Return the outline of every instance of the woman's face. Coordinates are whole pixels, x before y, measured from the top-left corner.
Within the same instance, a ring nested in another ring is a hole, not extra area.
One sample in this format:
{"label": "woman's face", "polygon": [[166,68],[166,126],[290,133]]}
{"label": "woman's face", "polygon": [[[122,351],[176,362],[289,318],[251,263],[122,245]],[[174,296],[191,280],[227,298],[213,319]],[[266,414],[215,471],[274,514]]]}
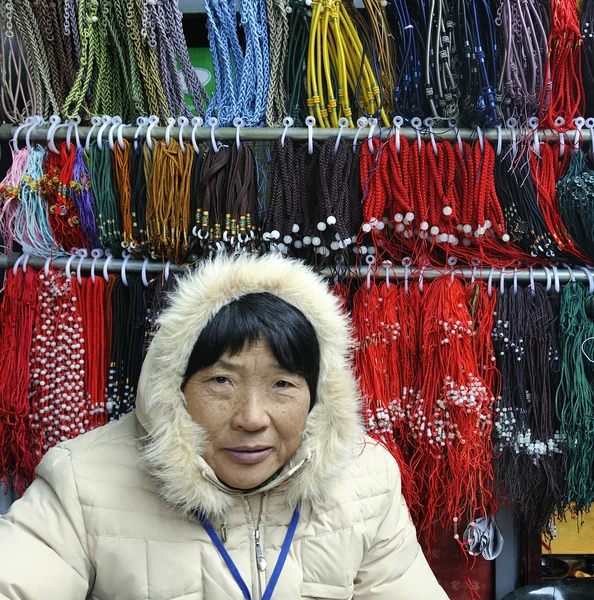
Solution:
{"label": "woman's face", "polygon": [[187,409],[192,419],[208,431],[208,442],[204,455],[206,461],[221,481],[232,488],[249,489],[262,484],[284,465],[299,448],[310,405],[310,393],[306,381],[302,376],[286,371],[280,366],[266,341],[260,341],[252,345],[246,345],[238,355],[230,356],[227,352],[212,366],[197,372],[188,381],[185,391]]}

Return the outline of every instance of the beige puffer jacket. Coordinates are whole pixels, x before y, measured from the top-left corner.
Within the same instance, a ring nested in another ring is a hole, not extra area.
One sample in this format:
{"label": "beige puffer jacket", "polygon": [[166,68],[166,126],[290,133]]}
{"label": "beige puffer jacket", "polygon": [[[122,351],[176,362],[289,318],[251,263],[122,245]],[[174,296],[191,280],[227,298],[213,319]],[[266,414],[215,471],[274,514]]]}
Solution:
{"label": "beige puffer jacket", "polygon": [[[243,599],[242,592],[194,513],[199,508],[209,518],[251,592],[251,598],[260,599],[275,566],[295,505],[301,503],[301,516],[290,551],[272,598],[279,600],[310,598],[341,600],[448,600],[422,555],[400,491],[400,473],[390,453],[361,434],[359,399],[347,360],[350,343],[347,322],[323,282],[302,265],[270,255],[264,258],[217,259],[183,280],[169,310],[165,312],[142,369],[136,413],[50,450],[39,465],[36,481],[0,523],[0,598],[27,600],[210,600]],[[221,484],[201,456],[207,434],[189,418],[180,386],[190,352],[202,328],[223,305],[245,293],[269,291],[299,308],[314,326],[320,343],[321,365],[316,405],[310,413],[301,448],[270,485],[250,494],[240,494]],[[267,566],[259,571],[256,559],[256,530]]]}

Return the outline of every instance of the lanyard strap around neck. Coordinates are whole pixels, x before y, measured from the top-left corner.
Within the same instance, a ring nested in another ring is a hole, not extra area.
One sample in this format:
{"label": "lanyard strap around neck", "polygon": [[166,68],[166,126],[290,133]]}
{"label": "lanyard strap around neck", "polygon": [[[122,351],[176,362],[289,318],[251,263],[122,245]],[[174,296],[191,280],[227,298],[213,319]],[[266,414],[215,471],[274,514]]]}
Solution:
{"label": "lanyard strap around neck", "polygon": [[[270,600],[275,588],[287,558],[300,516],[300,511],[298,506],[294,512],[277,561],[270,580],[261,600]],[[203,514],[197,514],[206,532],[222,557],[243,594],[245,600],[252,600],[250,592],[237,567],[230,556],[211,524]]]}

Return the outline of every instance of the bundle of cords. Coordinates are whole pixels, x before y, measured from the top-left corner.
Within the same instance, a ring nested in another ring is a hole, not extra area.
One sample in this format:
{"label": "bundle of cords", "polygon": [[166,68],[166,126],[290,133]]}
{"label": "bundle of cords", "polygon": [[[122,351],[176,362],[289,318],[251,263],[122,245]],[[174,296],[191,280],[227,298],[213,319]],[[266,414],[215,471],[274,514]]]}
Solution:
{"label": "bundle of cords", "polygon": [[146,317],[151,303],[147,303],[146,290],[140,276],[128,276],[125,282],[120,276],[115,281],[111,297],[112,323],[111,329],[112,335],[110,368],[108,374],[106,396],[106,408],[108,412],[110,421],[116,420],[134,409],[138,382],[142,361],[145,335]]}
{"label": "bundle of cords", "polygon": [[266,110],[266,126],[271,127],[278,127],[287,113],[287,92],[285,86],[284,70],[288,55],[289,23],[289,0],[266,0],[269,43],[269,61],[270,81],[268,93],[268,100]]}
{"label": "bundle of cords", "polygon": [[147,197],[145,173],[144,168],[144,151],[142,146],[135,146],[130,151],[130,168],[131,206],[132,229],[131,242],[129,246],[129,252],[143,256],[147,254],[146,209],[146,201]]}
{"label": "bundle of cords", "polygon": [[42,183],[44,176],[42,165],[45,154],[45,149],[38,145],[30,151],[27,163],[18,192],[18,203],[14,219],[14,230],[16,241],[21,245],[23,252],[33,255],[48,256],[53,252],[61,252],[61,247],[54,241],[46,207],[46,203],[42,193]]}
{"label": "bundle of cords", "polygon": [[358,181],[358,157],[346,142],[331,138],[322,145],[314,144],[313,153],[309,154],[307,144],[295,147],[290,139],[278,140],[276,144],[271,167],[272,185],[270,203],[264,228],[263,240],[270,243],[273,248],[282,252],[294,254],[321,262],[332,254],[344,253],[349,246],[354,243],[360,226],[360,187]]}
{"label": "bundle of cords", "polygon": [[30,388],[30,373],[29,364],[31,351],[33,344],[33,329],[40,288],[40,282],[35,272],[30,268],[25,271],[18,269],[8,269],[5,282],[0,314],[0,476],[2,483],[7,483],[11,477],[16,492],[21,495],[32,480],[36,461],[31,442],[31,428],[29,394]]}
{"label": "bundle of cords", "polygon": [[579,283],[573,283],[564,287],[561,299],[560,324],[561,365],[560,384],[557,390],[556,401],[557,412],[560,422],[560,430],[567,447],[568,459],[566,501],[572,513],[579,514],[587,512],[594,501],[594,464],[592,460],[594,440],[594,396],[592,384],[594,374],[593,367],[594,313],[592,299],[589,290]]}
{"label": "bundle of cords", "polygon": [[418,523],[420,530],[426,530],[428,538],[432,538],[438,521],[445,528],[466,518],[473,522],[476,517],[494,514],[492,454],[491,434],[495,399],[481,372],[481,358],[474,355],[474,323],[467,301],[467,291],[462,281],[455,277],[445,276],[425,287],[422,298],[423,325],[419,349],[418,392],[407,411],[411,443],[415,448],[410,464],[423,485],[422,496],[426,504],[422,520]]}
{"label": "bundle of cords", "polygon": [[335,0],[313,0],[311,6],[312,12],[307,61],[307,103],[310,116],[315,116],[318,127],[338,127],[339,118],[346,118],[350,127],[354,126],[353,110],[351,100],[355,101],[361,114],[378,118],[386,126],[390,125],[382,103],[382,94],[379,84],[375,58],[371,59],[365,49],[352,15],[356,13],[351,0],[343,3]]}
{"label": "bundle of cords", "polygon": [[[55,96],[52,77],[48,62],[46,44],[41,34],[30,0],[22,1],[7,0],[3,4],[1,29],[11,40],[16,34],[18,42],[16,50],[12,43],[8,49],[12,64],[6,64],[7,69],[3,69],[1,85],[3,102],[6,96],[12,105],[7,112],[12,113],[24,111],[30,108],[29,114],[38,114],[48,117],[59,112],[59,104]],[[26,83],[26,89],[22,88],[23,83],[19,80],[22,72]],[[9,85],[10,76],[19,78]],[[27,88],[32,94],[25,98],[24,93]],[[24,48],[23,52],[19,46],[22,41]],[[15,72],[12,68],[18,66],[19,70]],[[26,68],[22,63],[26,60]],[[6,53],[6,47],[1,51]],[[15,49],[19,56],[15,56]]]}
{"label": "bundle of cords", "polygon": [[[191,119],[190,107],[186,101],[180,78],[177,74],[179,64],[182,71],[187,93],[192,101],[196,116],[204,117],[208,97],[190,59],[183,31],[182,16],[177,0],[165,0],[158,2],[152,2],[148,0],[142,0],[143,14],[143,24],[151,40],[156,40],[159,50],[159,62],[161,79],[168,106],[168,116],[176,116],[183,115]],[[262,66],[255,64],[255,68]],[[111,114],[123,114],[121,113],[107,113]]]}
{"label": "bundle of cords", "polygon": [[0,39],[4,40],[0,48],[0,120],[16,124],[24,122],[27,116],[37,114],[35,91],[32,75],[29,70],[23,40],[18,30],[14,28],[14,1],[5,1],[0,6]]}
{"label": "bundle of cords", "polygon": [[489,3],[485,0],[458,0],[456,9],[458,45],[460,56],[460,108],[462,117],[467,123],[490,127],[497,125],[499,118],[496,103],[496,91],[498,80],[498,55],[497,32]]}
{"label": "bundle of cords", "polygon": [[578,249],[591,260],[594,258],[594,238],[592,234],[594,226],[594,212],[590,199],[594,189],[594,171],[587,166],[584,153],[579,150],[572,152],[569,167],[566,174],[557,184],[557,201],[562,221]]}
{"label": "bundle of cords", "polygon": [[45,452],[55,445],[84,433],[90,429],[90,418],[85,387],[85,333],[82,322],[80,289],[73,286],[77,278],[68,277],[64,272],[46,269],[39,272],[40,293],[35,312],[34,339],[30,361],[31,376],[30,389],[31,420],[32,435],[31,444],[37,464]]}
{"label": "bundle of cords", "polygon": [[531,174],[534,184],[539,206],[548,229],[551,233],[553,240],[560,251],[587,263],[587,259],[577,247],[562,219],[557,197],[555,163],[558,159],[552,146],[548,144],[541,144],[537,151],[530,151],[530,158]]}
{"label": "bundle of cords", "polygon": [[213,68],[217,87],[207,111],[207,117],[216,115],[221,126],[231,126],[234,118],[241,116],[248,127],[262,126],[265,122],[270,80],[270,64],[267,22],[266,0],[240,0],[238,10],[245,40],[245,51],[240,44],[236,23],[236,0],[205,0],[205,7],[207,18],[209,43],[213,61]]}
{"label": "bundle of cords", "polygon": [[12,160],[4,178],[0,183],[0,241],[4,253],[8,254],[12,251],[15,238],[15,219],[18,203],[18,195],[22,179],[29,160],[29,148],[15,149],[11,146]]}
{"label": "bundle of cords", "polygon": [[[146,217],[148,240],[152,258],[162,258],[177,263],[183,262],[187,255],[189,241],[188,237],[190,220],[190,189],[192,162],[195,154],[190,144],[184,143],[181,147],[177,140],[158,141],[155,146],[151,184],[153,192],[147,200]],[[129,214],[131,227],[131,214]]]}
{"label": "bundle of cords", "polygon": [[538,201],[534,183],[531,176],[529,152],[523,151],[515,157],[510,149],[495,164],[497,193],[501,204],[506,225],[506,230],[512,242],[520,247],[533,258],[559,259],[561,254],[553,238],[553,234],[549,231]]}
{"label": "bundle of cords", "polygon": [[89,169],[95,201],[95,221],[100,244],[103,249],[110,249],[115,256],[120,255],[122,251],[122,234],[120,208],[116,196],[113,179],[114,173],[112,152],[107,144],[94,140],[90,145],[89,152]]}
{"label": "bundle of cords", "polygon": [[502,32],[503,51],[498,93],[498,103],[503,116],[507,118],[512,116],[518,118],[523,122],[533,115],[538,114],[541,102],[552,85],[548,54],[549,50],[548,42],[550,29],[550,3],[536,0],[528,0],[519,3],[512,0],[501,0],[498,7],[495,22]]}
{"label": "bundle of cords", "polygon": [[73,200],[77,207],[83,236],[86,241],[86,247],[92,249],[100,247],[99,240],[96,226],[94,210],[95,206],[95,200],[92,187],[90,173],[86,163],[86,159],[84,153],[84,148],[81,144],[77,144],[72,178],[73,182],[71,190]]}
{"label": "bundle of cords", "polygon": [[477,257],[488,264],[501,259],[512,262],[518,258],[518,250],[510,245],[501,207],[495,188],[494,168],[496,151],[485,141],[476,141],[473,146],[463,143],[461,148],[448,142],[410,142],[396,137],[384,145],[374,139],[372,152],[365,143],[361,150],[361,178],[364,196],[363,219],[363,232],[372,232],[372,237],[381,241],[381,245],[396,257],[402,248],[416,261],[421,256],[436,254],[436,262],[448,263],[436,250],[468,261]]}
{"label": "bundle of cords", "polygon": [[565,459],[564,448],[555,415],[554,394],[558,384],[560,367],[560,357],[558,337],[558,313],[554,312],[556,300],[549,296],[540,284],[532,284],[528,289],[515,285],[498,296],[493,338],[501,373],[502,387],[497,406],[497,417],[495,421],[495,462],[498,493],[517,510],[531,531],[544,531],[552,515],[564,500]]}
{"label": "bundle of cords", "polygon": [[459,70],[459,51],[456,46],[454,17],[455,9],[453,3],[446,0],[429,0],[426,11],[423,4],[418,6],[419,14],[414,17],[419,24],[424,43],[423,80],[423,88],[427,110],[426,114],[434,119],[436,123],[446,125],[451,120],[457,121],[459,117],[460,83]]}
{"label": "bundle of cords", "polygon": [[[404,321],[410,315],[398,312],[399,307],[409,305],[400,298],[405,292],[399,285],[389,282],[378,284],[368,281],[355,292],[352,301],[352,321],[357,341],[354,357],[355,369],[360,378],[361,390],[365,399],[365,422],[367,433],[384,445],[398,462],[402,472],[403,492],[412,511],[418,504],[418,491],[407,461],[408,457],[407,441],[399,427],[401,423],[402,405],[406,400],[414,369],[409,361],[416,350],[414,330],[419,323],[415,321]],[[402,327],[407,328],[412,325],[412,337],[404,337]]]}
{"label": "bundle of cords", "polygon": [[594,2],[590,0],[583,1],[583,10],[581,14],[580,21],[582,40],[582,77],[585,99],[585,114],[589,115],[594,114]]}
{"label": "bundle of cords", "polygon": [[419,15],[412,13],[407,2],[403,0],[392,0],[391,9],[388,14],[392,16],[394,36],[398,43],[398,59],[396,63],[394,97],[393,103],[396,114],[400,115],[409,122],[412,118],[421,117],[425,114],[425,97],[421,87],[422,82],[423,40],[418,22]]}
{"label": "bundle of cords", "polygon": [[85,247],[86,241],[82,233],[78,208],[72,197],[71,190],[76,187],[73,183],[73,175],[76,152],[72,144],[69,150],[65,141],[58,148],[59,152],[57,153],[48,148],[42,164],[44,175],[42,186],[43,193],[48,213],[48,219],[51,227],[54,240],[69,253],[75,249]]}
{"label": "bundle of cords", "polygon": [[287,94],[287,107],[288,113],[294,120],[295,126],[302,127],[308,114],[307,105],[307,83],[304,75],[308,46],[311,12],[305,0],[290,0],[288,8],[289,14],[289,31],[287,55],[284,71],[284,83]]}
{"label": "bundle of cords", "polygon": [[[584,106],[584,91],[582,75],[582,39],[576,2],[572,0],[562,0],[551,3],[551,25],[548,42],[549,54],[549,68],[551,80],[551,87],[544,94],[541,99],[539,119],[542,126],[561,131],[567,130],[574,118],[582,114]],[[564,123],[560,124],[560,119],[564,119]]]}

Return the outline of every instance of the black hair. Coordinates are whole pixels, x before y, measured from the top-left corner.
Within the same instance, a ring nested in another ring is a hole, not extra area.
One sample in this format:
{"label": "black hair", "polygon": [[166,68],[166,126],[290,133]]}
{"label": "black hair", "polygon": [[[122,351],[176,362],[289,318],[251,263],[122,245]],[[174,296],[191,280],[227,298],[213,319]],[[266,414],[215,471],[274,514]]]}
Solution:
{"label": "black hair", "polygon": [[263,339],[267,341],[275,358],[283,369],[303,376],[308,384],[310,395],[310,411],[315,402],[320,365],[320,352],[318,340],[314,328],[299,309],[272,294],[264,292],[247,294],[224,306],[208,323],[201,333],[193,348],[185,373],[182,386],[182,391],[189,379],[197,372],[215,364],[224,353],[228,352],[233,356],[241,352],[246,343],[253,344]]}

